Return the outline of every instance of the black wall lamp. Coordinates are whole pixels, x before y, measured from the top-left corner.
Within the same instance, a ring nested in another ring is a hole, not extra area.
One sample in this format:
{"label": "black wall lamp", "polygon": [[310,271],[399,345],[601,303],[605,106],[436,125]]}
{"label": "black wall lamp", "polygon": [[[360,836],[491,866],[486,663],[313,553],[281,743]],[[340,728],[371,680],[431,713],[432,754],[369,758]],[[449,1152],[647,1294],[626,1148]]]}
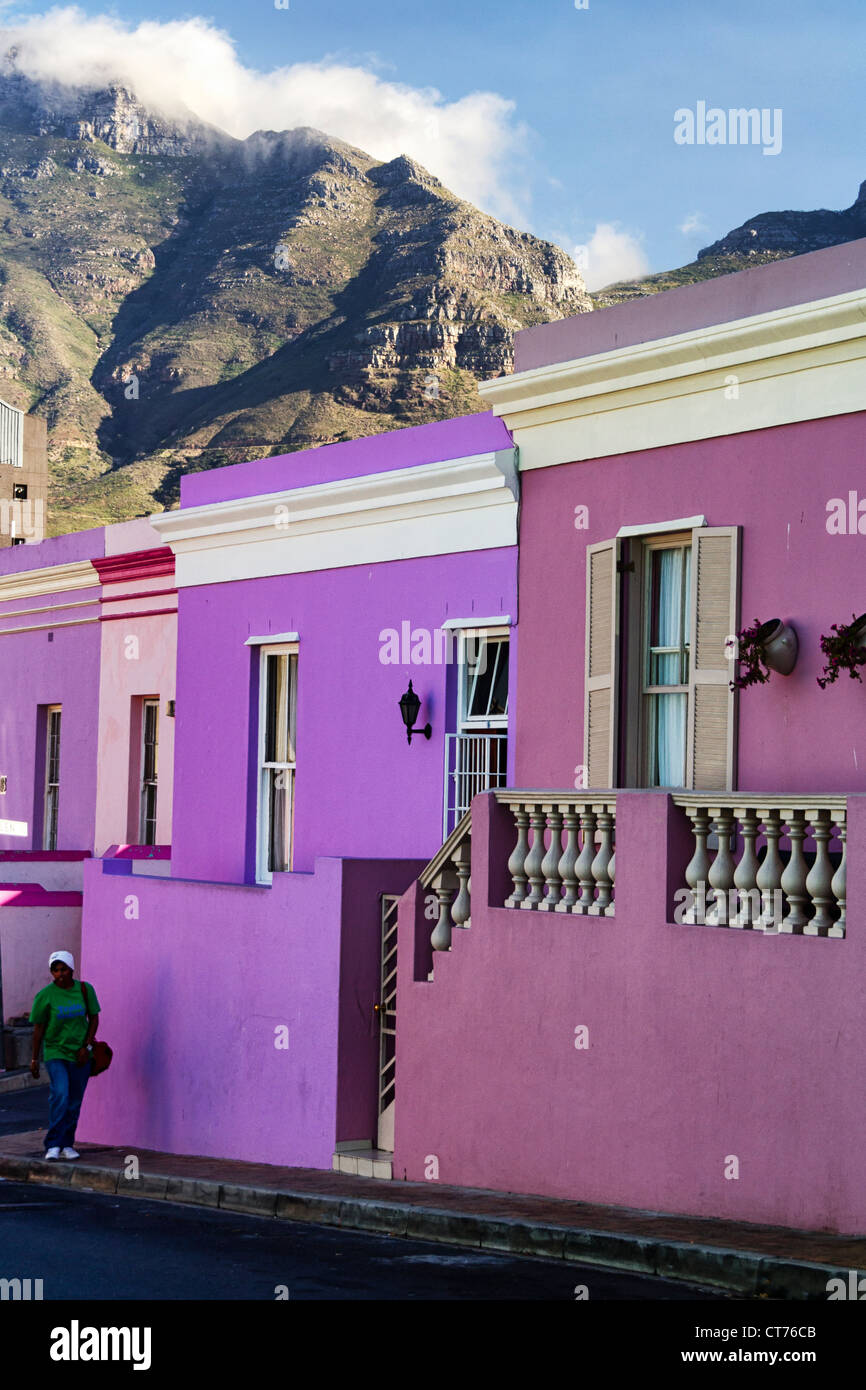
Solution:
{"label": "black wall lamp", "polygon": [[429,722],[423,728],[416,728],[415,724],[420,710],[421,701],[413,689],[412,681],[410,680],[407,692],[400,698],[399,705],[401,713],[407,732],[407,741],[410,745],[413,733],[422,734],[428,741],[431,737],[432,728]]}

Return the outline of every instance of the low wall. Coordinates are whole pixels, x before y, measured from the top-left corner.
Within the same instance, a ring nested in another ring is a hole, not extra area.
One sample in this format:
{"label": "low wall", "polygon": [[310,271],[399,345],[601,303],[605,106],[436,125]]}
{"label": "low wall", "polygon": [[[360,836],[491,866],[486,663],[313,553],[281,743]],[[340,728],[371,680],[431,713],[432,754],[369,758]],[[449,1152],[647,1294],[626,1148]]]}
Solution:
{"label": "low wall", "polygon": [[[86,1141],[275,1164],[329,1169],[341,1127],[347,1138],[373,1137],[378,1046],[373,1013],[379,954],[378,891],[401,891],[418,870],[418,864],[352,864],[336,859],[317,859],[313,874],[276,874],[271,888],[147,877],[130,872],[131,860],[95,861],[86,867],[82,968],[98,992],[104,1015],[99,1032],[115,1051],[112,1067],[89,1086],[78,1136]],[[338,1107],[340,1092],[353,1098]]]}
{"label": "low wall", "polygon": [[471,928],[455,931],[452,951],[436,954],[434,983],[414,967],[418,934],[429,934],[421,892],[414,887],[401,902],[395,1175],[421,1181],[437,1170],[440,1182],[573,1198],[584,1201],[860,1234],[866,1233],[866,1016],[862,1004],[866,963],[866,796],[848,798],[848,936],[840,941],[669,922],[668,845],[683,845],[678,812],[665,794],[629,792],[617,796],[616,917],[600,919],[506,909],[488,904],[502,901],[502,869],[514,844],[511,816],[488,795],[473,802]]}
{"label": "low wall", "polygon": [[[47,960],[54,951],[63,950],[71,952],[78,966],[80,959],[81,931],[81,906],[15,906],[5,905],[0,908],[0,969],[2,973],[2,1000],[4,1021],[30,1013],[35,993],[52,982]],[[81,975],[76,967],[76,977]]]}

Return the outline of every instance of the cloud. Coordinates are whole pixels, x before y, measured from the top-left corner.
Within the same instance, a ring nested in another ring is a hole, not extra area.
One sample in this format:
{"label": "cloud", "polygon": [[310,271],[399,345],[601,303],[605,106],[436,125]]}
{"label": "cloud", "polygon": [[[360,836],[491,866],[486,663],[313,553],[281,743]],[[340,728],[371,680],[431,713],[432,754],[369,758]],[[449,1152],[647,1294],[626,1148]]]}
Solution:
{"label": "cloud", "polygon": [[708,233],[709,228],[702,213],[695,212],[688,215],[678,229],[682,234],[687,236],[698,235],[704,235]]}
{"label": "cloud", "polygon": [[408,153],[456,193],[503,219],[525,222],[528,216],[522,193],[515,192],[515,172],[525,160],[529,131],[515,116],[515,102],[492,91],[475,91],[448,102],[436,88],[417,88],[381,77],[366,58],[363,64],[334,58],[288,65],[264,73],[242,65],[229,34],[202,17],[168,21],[142,21],[135,26],[113,16],[89,16],[76,7],[63,7],[2,26],[3,50],[15,47],[15,67],[35,80],[67,86],[103,86],[112,81],[128,86],[144,105],[178,118],[185,107],[202,119],[242,139],[257,129],[280,130],[309,125],[354,145],[383,161]]}
{"label": "cloud", "polygon": [[642,237],[619,229],[618,223],[598,223],[588,242],[573,249],[572,254],[589,290],[597,290],[618,281],[633,279],[649,273],[649,262],[641,244]]}

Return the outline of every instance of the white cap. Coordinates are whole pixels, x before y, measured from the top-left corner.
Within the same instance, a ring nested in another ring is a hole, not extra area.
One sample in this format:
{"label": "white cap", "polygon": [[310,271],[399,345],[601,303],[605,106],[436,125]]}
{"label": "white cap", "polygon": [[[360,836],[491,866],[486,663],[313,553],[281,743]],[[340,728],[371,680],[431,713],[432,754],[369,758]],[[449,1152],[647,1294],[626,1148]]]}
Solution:
{"label": "white cap", "polygon": [[71,953],[64,951],[57,951],[52,953],[49,959],[49,968],[56,962],[60,961],[66,964],[70,969],[74,971],[74,958]]}

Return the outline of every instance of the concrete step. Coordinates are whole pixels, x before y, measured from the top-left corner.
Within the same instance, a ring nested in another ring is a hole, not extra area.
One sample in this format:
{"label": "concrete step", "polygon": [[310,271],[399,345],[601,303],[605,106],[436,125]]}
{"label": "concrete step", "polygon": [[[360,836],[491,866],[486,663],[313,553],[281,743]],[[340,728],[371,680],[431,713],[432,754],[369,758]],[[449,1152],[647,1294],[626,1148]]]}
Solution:
{"label": "concrete step", "polygon": [[332,1170],[349,1175],[387,1180],[393,1180],[393,1153],[360,1145],[354,1148],[346,1149],[341,1147],[332,1157]]}

